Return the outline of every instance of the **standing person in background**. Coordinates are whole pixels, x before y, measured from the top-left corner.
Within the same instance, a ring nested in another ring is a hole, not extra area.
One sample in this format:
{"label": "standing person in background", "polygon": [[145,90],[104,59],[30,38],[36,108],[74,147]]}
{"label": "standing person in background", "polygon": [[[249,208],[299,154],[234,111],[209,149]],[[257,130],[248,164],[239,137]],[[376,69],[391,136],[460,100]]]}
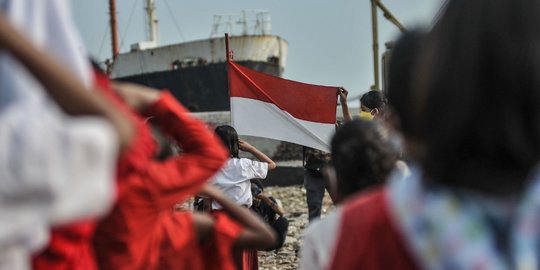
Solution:
{"label": "standing person in background", "polygon": [[[237,204],[249,208],[253,205],[253,196],[251,192],[251,179],[257,178],[262,179],[266,178],[268,171],[276,168],[276,164],[267,156],[256,148],[244,141],[239,139],[236,131],[233,127],[226,125],[216,127],[215,132],[217,136],[229,151],[229,158],[223,168],[213,177],[212,184],[220,190]],[[254,270],[258,269],[257,249],[251,250],[244,250],[235,254],[235,260],[238,268],[246,270]],[[255,161],[245,158],[239,158],[239,150],[249,152],[260,161]],[[217,201],[212,201],[212,210],[220,210],[222,207]]]}
{"label": "standing person in background", "polygon": [[360,101],[360,117],[368,120],[381,118],[383,116],[384,108],[386,102],[381,91],[371,90],[361,96]]}
{"label": "standing person in background", "polygon": [[308,209],[308,218],[309,222],[319,218],[322,210],[322,203],[327,186],[322,174],[324,166],[330,161],[330,154],[319,150],[304,146],[303,149],[304,182],[304,187],[306,191],[306,198]]}
{"label": "standing person in background", "polygon": [[[319,150],[304,146],[303,149],[304,181],[304,187],[306,190],[306,199],[308,207],[308,219],[310,222],[320,217],[322,208],[322,203],[324,196],[325,189],[328,189],[323,177],[322,172],[323,168],[330,160],[330,154]],[[342,109],[344,123],[352,119],[348,106],[347,101],[348,92],[345,88],[339,87],[337,91]]]}

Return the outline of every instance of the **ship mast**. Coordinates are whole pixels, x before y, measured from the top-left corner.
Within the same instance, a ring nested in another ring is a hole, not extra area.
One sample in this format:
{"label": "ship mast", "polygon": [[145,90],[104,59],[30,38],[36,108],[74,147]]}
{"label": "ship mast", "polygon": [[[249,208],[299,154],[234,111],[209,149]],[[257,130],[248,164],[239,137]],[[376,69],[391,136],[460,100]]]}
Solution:
{"label": "ship mast", "polygon": [[156,19],[155,10],[155,1],[153,0],[146,0],[146,5],[145,9],[147,14],[148,32],[148,41],[152,43],[156,46],[158,45],[158,33],[157,28],[158,20]]}
{"label": "ship mast", "polygon": [[114,61],[119,53],[118,36],[117,28],[116,7],[116,1],[114,0],[109,0],[109,11],[110,19],[111,39],[112,59]]}

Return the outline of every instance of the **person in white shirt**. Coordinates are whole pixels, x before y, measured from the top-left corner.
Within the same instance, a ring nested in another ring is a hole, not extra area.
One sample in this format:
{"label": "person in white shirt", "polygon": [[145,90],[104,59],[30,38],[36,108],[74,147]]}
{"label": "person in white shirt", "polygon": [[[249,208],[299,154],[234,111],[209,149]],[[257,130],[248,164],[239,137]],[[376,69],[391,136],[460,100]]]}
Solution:
{"label": "person in white shirt", "polygon": [[[216,134],[230,152],[231,156],[224,166],[214,177],[211,182],[216,187],[222,191],[227,196],[239,205],[250,208],[252,204],[253,196],[251,192],[251,179],[256,178],[262,179],[266,178],[268,170],[272,170],[276,168],[276,164],[267,156],[256,148],[243,140],[239,140],[237,132],[233,127],[226,125],[221,125],[214,130]],[[257,250],[244,250],[235,252],[234,257],[235,263],[238,269],[258,269]],[[256,161],[245,158],[239,158],[239,150],[250,153],[260,161]],[[219,210],[223,207],[216,202],[212,202],[212,210]]]}
{"label": "person in white shirt", "polygon": [[[230,198],[238,204],[249,208],[252,204],[251,184],[250,180],[254,178],[264,179],[267,175],[268,170],[273,170],[277,165],[267,156],[256,148],[243,140],[239,140],[237,132],[233,127],[226,125],[216,127],[215,132],[218,136],[226,147],[230,151],[231,157],[226,163],[224,167],[216,174],[212,180],[213,185],[220,189]],[[246,158],[239,158],[239,150],[251,153],[260,161],[256,161]],[[212,206],[213,210],[221,209],[221,205],[213,201]]]}
{"label": "person in white shirt", "polygon": [[115,187],[114,176],[117,153],[128,145],[133,132],[129,120],[102,97],[90,91],[92,78],[85,55],[78,50],[76,36],[69,24],[67,1],[0,0],[0,149],[0,263],[0,269],[30,269],[30,255],[47,244],[49,227],[104,214],[108,210],[114,199]]}

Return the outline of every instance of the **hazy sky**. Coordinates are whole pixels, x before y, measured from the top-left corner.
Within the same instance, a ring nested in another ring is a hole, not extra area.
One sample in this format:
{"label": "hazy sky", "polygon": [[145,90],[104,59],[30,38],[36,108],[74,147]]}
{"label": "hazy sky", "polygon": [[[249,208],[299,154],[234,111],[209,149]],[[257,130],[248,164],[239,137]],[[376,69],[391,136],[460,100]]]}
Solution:
{"label": "hazy sky", "polygon": [[[353,97],[368,90],[373,83],[371,23],[370,0],[189,0],[156,0],[156,10],[159,23],[159,35],[161,45],[206,38],[210,36],[214,14],[223,14],[238,13],[246,9],[258,9],[270,11],[272,20],[272,33],[280,36],[289,42],[289,52],[284,77],[308,83],[347,87]],[[76,0],[71,2],[74,18],[86,45],[91,54],[100,61],[110,57],[111,53],[110,37],[108,25],[108,0]],[[146,39],[146,32],[143,4],[144,0],[117,0],[118,18],[118,26],[122,43],[121,51],[128,51],[130,44]],[[428,26],[440,7],[442,0],[381,0],[406,27]],[[399,34],[398,29],[385,19],[379,11],[379,36],[380,50],[384,51],[384,43],[393,39]]]}

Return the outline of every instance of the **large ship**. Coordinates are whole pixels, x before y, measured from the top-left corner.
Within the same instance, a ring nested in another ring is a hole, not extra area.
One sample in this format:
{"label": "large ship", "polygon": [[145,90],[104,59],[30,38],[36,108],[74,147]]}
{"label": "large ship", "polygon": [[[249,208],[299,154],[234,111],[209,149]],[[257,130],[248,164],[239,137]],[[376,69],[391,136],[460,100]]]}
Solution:
{"label": "large ship", "polygon": [[[111,77],[118,80],[138,83],[160,89],[168,89],[188,108],[195,112],[225,111],[230,110],[226,66],[226,57],[225,38],[221,33],[232,31],[234,27],[239,25],[242,29],[241,34],[230,36],[230,46],[234,53],[234,61],[249,68],[275,76],[281,76],[284,72],[287,55],[288,43],[278,36],[270,34],[270,16],[268,12],[262,11],[253,11],[248,15],[245,11],[238,15],[215,15],[212,33],[209,39],[199,40],[162,46],[158,46],[157,29],[157,21],[155,17],[154,0],[146,0],[146,9],[149,32],[149,40],[131,45],[131,51],[116,54],[111,70]],[[250,14],[253,20],[248,20]]]}

